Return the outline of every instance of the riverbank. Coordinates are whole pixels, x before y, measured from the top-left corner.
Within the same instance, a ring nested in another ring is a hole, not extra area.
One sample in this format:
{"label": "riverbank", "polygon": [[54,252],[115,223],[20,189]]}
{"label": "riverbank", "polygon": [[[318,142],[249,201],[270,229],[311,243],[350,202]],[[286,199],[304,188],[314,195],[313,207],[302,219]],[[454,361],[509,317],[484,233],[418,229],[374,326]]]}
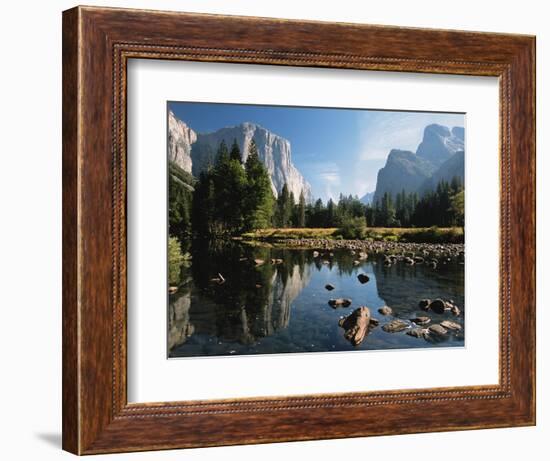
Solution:
{"label": "riverbank", "polygon": [[[426,243],[450,243],[457,244],[464,243],[464,234],[463,229],[459,227],[441,228],[436,227],[424,228],[393,228],[367,227],[365,231],[365,241],[383,242]],[[241,236],[243,240],[251,240],[269,242],[275,242],[295,240],[332,240],[339,241],[343,240],[339,232],[339,228],[271,228],[269,229],[263,229],[252,232],[246,233]]]}
{"label": "riverbank", "polygon": [[464,244],[446,243],[421,243],[411,242],[377,241],[369,239],[363,240],[326,239],[314,238],[300,238],[280,239],[273,240],[249,239],[243,239],[242,243],[254,246],[264,246],[276,248],[297,249],[308,249],[313,251],[314,256],[327,259],[331,257],[331,250],[348,250],[360,260],[370,258],[382,258],[385,265],[390,265],[400,262],[411,265],[425,263],[430,265],[434,268],[441,264],[446,264],[452,261],[464,264]]}

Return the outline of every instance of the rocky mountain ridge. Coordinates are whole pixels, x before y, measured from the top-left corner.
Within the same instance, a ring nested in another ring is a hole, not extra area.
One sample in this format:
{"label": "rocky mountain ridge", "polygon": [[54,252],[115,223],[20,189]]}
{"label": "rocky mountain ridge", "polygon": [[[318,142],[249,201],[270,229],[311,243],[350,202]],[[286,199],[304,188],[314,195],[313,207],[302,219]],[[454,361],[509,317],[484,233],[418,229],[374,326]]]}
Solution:
{"label": "rocky mountain ridge", "polygon": [[197,176],[210,165],[215,163],[218,146],[224,140],[229,148],[235,139],[242,153],[242,161],[245,162],[248,155],[249,147],[252,140],[256,143],[260,159],[265,166],[271,179],[272,190],[276,198],[286,182],[289,189],[297,201],[302,191],[307,202],[311,202],[313,198],[310,185],[305,179],[292,162],[291,145],[287,139],[275,134],[263,127],[254,123],[246,122],[234,127],[226,127],[210,133],[196,133],[170,111],[168,119],[168,143],[169,159],[186,171]]}
{"label": "rocky mountain ridge", "polygon": [[424,192],[434,189],[441,180],[451,181],[454,176],[459,176],[464,182],[464,128],[460,127],[449,128],[438,124],[430,124],[424,130],[423,138],[417,149],[416,153],[409,151],[394,149],[389,153],[385,166],[378,171],[377,184],[373,199],[374,203],[381,200],[386,192],[390,193],[394,196],[403,190],[408,193],[417,192],[421,196]]}

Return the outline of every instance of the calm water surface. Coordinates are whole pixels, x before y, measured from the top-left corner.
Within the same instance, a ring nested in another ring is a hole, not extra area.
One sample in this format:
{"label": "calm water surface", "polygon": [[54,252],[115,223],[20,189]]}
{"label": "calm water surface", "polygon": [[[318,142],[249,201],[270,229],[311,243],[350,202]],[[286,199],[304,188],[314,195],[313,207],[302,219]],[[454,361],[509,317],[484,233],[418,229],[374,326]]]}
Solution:
{"label": "calm water surface", "polygon": [[[266,248],[237,244],[217,245],[194,244],[191,251],[192,263],[182,266],[180,287],[177,293],[170,296],[168,314],[168,341],[169,357],[179,357],[312,352],[464,346],[464,331],[446,336],[443,341],[431,342],[409,336],[405,332],[389,333],[382,330],[382,325],[395,318],[407,320],[420,315],[432,317],[432,324],[448,319],[464,326],[464,266],[454,261],[440,265],[436,270],[422,264],[410,266],[400,262],[388,267],[383,266],[382,256],[372,255],[358,265],[353,264],[357,257],[347,250],[332,250],[332,257],[326,252],[315,259],[312,250]],[[348,315],[359,306],[368,306],[373,317],[380,320],[380,325],[372,330],[360,345],[352,346],[344,337],[344,331],[338,324],[340,317]],[[453,299],[463,313],[458,317],[447,314],[427,313],[417,308],[420,298]],[[351,298],[351,307],[333,309],[327,302],[332,298]],[[376,311],[386,304],[393,309],[393,316],[382,316]],[[356,277],[362,272],[370,277],[369,283],[361,284]],[[219,273],[226,279],[221,285],[215,279]],[[326,284],[331,284],[336,288],[331,291],[325,289]],[[256,265],[254,259],[263,259],[264,264]]]}

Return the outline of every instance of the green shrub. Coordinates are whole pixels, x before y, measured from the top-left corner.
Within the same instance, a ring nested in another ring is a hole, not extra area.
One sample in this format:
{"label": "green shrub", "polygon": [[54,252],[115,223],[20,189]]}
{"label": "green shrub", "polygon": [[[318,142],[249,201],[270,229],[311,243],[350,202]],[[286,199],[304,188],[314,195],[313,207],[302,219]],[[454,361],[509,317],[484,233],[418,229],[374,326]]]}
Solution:
{"label": "green shrub", "polygon": [[336,235],[340,235],[345,239],[364,239],[366,235],[366,222],[364,218],[360,217],[350,218],[344,221],[341,227],[337,231]]}
{"label": "green shrub", "polygon": [[176,237],[170,236],[168,242],[168,276],[170,285],[176,285],[179,283],[181,271],[181,266],[185,258],[182,252],[180,242]]}
{"label": "green shrub", "polygon": [[396,235],[387,235],[383,237],[383,240],[389,242],[397,242],[399,239],[400,238]]}

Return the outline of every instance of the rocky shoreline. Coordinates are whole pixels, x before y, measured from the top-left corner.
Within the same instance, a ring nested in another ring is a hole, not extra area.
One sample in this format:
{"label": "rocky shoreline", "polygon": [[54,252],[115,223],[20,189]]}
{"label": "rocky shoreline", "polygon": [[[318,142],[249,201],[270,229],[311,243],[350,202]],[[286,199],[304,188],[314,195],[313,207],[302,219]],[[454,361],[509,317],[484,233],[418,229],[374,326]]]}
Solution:
{"label": "rocky shoreline", "polygon": [[464,264],[464,244],[448,243],[419,243],[361,240],[313,239],[301,238],[299,239],[286,239],[245,241],[245,243],[257,243],[280,248],[297,249],[313,249],[315,257],[330,257],[330,251],[337,250],[348,250],[360,260],[365,259],[369,256],[383,257],[385,265],[391,265],[397,262],[403,262],[410,265],[426,263],[435,269],[440,264],[444,264],[453,261]]}

